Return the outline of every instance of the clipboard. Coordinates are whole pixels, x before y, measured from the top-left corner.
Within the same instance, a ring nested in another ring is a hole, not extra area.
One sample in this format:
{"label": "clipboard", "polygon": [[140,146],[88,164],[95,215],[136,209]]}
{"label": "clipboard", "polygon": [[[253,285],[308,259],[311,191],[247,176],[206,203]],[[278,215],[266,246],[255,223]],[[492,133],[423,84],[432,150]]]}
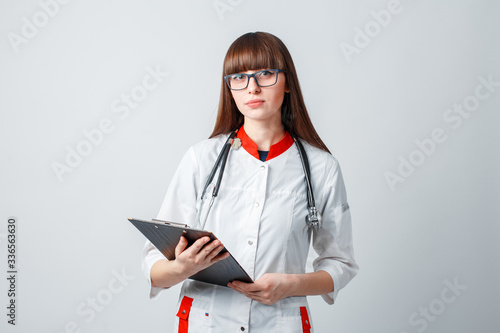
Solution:
{"label": "clipboard", "polygon": [[[150,221],[131,218],[127,219],[169,260],[175,260],[175,249],[182,235],[187,239],[188,243],[187,247],[191,246],[197,239],[206,236],[212,241],[217,239],[213,233],[205,230],[194,229],[184,224],[182,224],[154,219]],[[252,279],[231,254],[227,258],[217,262],[205,269],[188,278],[195,280],[227,287],[228,283],[236,280],[248,283],[253,283]],[[226,248],[223,248],[220,253],[228,252]]]}

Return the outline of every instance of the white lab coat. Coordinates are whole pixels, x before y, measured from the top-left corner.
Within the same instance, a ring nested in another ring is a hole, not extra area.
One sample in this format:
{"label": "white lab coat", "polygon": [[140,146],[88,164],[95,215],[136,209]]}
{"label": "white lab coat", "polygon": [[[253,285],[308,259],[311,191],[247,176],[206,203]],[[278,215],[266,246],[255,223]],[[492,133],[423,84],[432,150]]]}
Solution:
{"label": "white lab coat", "polygon": [[[310,242],[305,222],[307,211],[307,200],[304,174],[296,144],[278,156],[263,162],[250,155],[243,147],[230,150],[219,194],[210,211],[205,227],[216,235],[254,281],[266,273],[304,273]],[[356,275],[358,268],[353,256],[351,217],[340,167],[337,161],[333,156],[302,141],[308,157],[316,205],[323,218],[323,225],[318,234],[312,237],[313,246],[318,255],[313,264],[314,271],[323,270],[330,274],[334,282],[334,291],[321,296],[329,304],[333,304],[339,291]],[[288,297],[271,306],[261,304],[229,288],[203,283],[188,279],[183,283],[179,303],[186,296],[193,298],[189,319],[189,332],[302,332],[302,323],[299,308],[307,305],[306,297]],[[200,199],[202,188],[228,135],[220,136],[200,142],[189,149],[183,158],[171,182],[157,219],[184,223],[197,228],[204,219],[213,186],[209,186],[208,197],[203,203]],[[148,241],[144,246],[142,267],[146,278],[150,283],[150,270],[155,261],[166,258]],[[150,297],[155,299],[164,288],[150,287]],[[212,184],[217,180],[217,173]]]}

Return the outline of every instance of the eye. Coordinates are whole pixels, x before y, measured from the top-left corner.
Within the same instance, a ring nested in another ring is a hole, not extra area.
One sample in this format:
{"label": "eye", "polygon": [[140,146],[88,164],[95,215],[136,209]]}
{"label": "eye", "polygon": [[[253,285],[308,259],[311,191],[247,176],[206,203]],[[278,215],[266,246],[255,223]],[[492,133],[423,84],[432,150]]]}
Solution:
{"label": "eye", "polygon": [[272,76],[276,73],[275,72],[270,70],[262,70],[264,71],[260,71],[257,75],[259,75],[259,76],[264,78]]}
{"label": "eye", "polygon": [[234,74],[230,76],[230,79],[233,81],[241,81],[245,80],[245,75],[241,74]]}

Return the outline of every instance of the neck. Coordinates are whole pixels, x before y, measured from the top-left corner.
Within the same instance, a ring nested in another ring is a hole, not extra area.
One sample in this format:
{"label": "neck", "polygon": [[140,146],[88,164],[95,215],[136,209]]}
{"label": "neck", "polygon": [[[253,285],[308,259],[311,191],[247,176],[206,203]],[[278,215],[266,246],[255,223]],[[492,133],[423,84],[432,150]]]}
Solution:
{"label": "neck", "polygon": [[270,147],[274,144],[280,141],[285,135],[285,131],[283,126],[280,121],[279,123],[267,123],[265,124],[247,119],[245,119],[244,125],[244,129],[249,138],[257,145],[257,149],[261,151],[269,151]]}

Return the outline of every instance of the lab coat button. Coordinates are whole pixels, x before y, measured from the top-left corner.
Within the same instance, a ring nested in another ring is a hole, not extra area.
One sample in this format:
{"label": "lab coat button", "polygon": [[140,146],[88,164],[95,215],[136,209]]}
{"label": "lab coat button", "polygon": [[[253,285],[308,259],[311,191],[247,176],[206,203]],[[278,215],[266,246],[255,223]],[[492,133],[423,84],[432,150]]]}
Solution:
{"label": "lab coat button", "polygon": [[243,327],[239,328],[242,330],[240,331],[245,331],[245,328]]}
{"label": "lab coat button", "polygon": [[248,243],[249,245],[253,245],[253,241],[251,240],[249,240]]}
{"label": "lab coat button", "polygon": [[255,207],[257,207],[259,206],[259,202],[255,202],[254,206],[255,204]]}
{"label": "lab coat button", "polygon": [[263,165],[259,168],[262,170],[266,169],[265,168],[265,166]]}

